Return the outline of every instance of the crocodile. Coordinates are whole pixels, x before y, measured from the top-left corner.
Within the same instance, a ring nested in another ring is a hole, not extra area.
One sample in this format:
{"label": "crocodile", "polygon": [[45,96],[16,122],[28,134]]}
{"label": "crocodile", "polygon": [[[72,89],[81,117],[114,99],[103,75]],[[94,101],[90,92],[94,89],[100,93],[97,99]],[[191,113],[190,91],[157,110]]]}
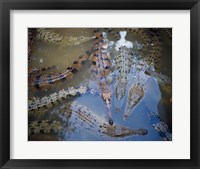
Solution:
{"label": "crocodile", "polygon": [[35,88],[40,88],[45,86],[45,87],[55,83],[56,82],[68,78],[66,79],[70,79],[73,75],[76,72],[80,69],[82,65],[88,58],[90,54],[89,50],[88,52],[87,50],[86,54],[79,56],[78,60],[73,62],[73,64],[69,67],[68,67],[61,72],[52,74],[37,75],[35,78],[29,78],[29,85],[32,86],[37,87]]}
{"label": "crocodile", "polygon": [[69,46],[78,45],[85,42],[89,41],[95,38],[94,36],[92,37],[78,36],[80,37],[66,37],[56,33],[50,30],[48,30],[44,28],[38,28],[37,31],[37,36],[36,34],[37,39],[40,39],[45,41],[46,42],[60,45]]}
{"label": "crocodile", "polygon": [[34,97],[29,99],[28,102],[28,111],[33,111],[43,107],[48,107],[46,106],[52,105],[59,101],[63,100],[69,97],[70,96],[75,96],[87,93],[93,94],[97,94],[97,91],[93,90],[95,89],[88,88],[81,86],[80,87],[74,88],[75,87],[70,87],[66,89],[63,89],[57,92],[55,92],[47,96],[41,97],[43,98],[36,98]]}
{"label": "crocodile", "polygon": [[171,81],[171,79],[167,76],[163,74],[157,72],[150,69],[146,69],[145,74],[146,74],[155,78],[156,80],[157,78],[158,83],[162,86],[167,87],[165,88],[170,88],[172,84]]}
{"label": "crocodile", "polygon": [[111,64],[110,60],[110,56],[107,47],[108,49],[108,42],[106,39],[106,34],[104,33],[99,31],[95,31],[95,37],[96,35],[95,44],[95,51],[92,58],[93,70],[95,72],[98,82],[101,95],[102,98],[105,103],[107,111],[109,118],[109,124],[112,125],[113,123],[111,109],[111,102],[112,94],[111,87],[108,82],[107,78],[110,72],[110,68]]}
{"label": "crocodile", "polygon": [[151,124],[152,124],[153,127],[163,139],[163,140],[168,141],[172,141],[172,133],[167,124],[161,120],[159,116],[152,112],[147,112],[147,114]]}
{"label": "crocodile", "polygon": [[128,93],[128,99],[125,112],[124,112],[123,116],[123,120],[127,120],[127,118],[131,115],[133,110],[132,109],[140,102],[144,95],[144,91],[142,87],[140,85],[136,85],[134,84],[131,88]]}
{"label": "crocodile", "polygon": [[[128,92],[128,97],[125,110],[124,112],[123,119],[126,120],[133,112],[133,108],[140,102],[144,95],[144,85],[147,80],[148,80],[149,76],[155,78],[158,82],[159,86],[163,88],[161,89],[165,89],[169,92],[171,91],[172,87],[171,79],[169,77],[154,70],[154,67],[151,67],[147,62],[143,61],[136,61],[135,64],[135,68],[139,70],[140,71],[136,71],[136,79],[133,79],[133,84],[131,88]],[[137,79],[138,78],[140,79]]]}
{"label": "crocodile", "polygon": [[137,72],[136,77],[132,79],[132,85],[128,91],[128,95],[126,105],[125,110],[123,114],[123,120],[127,120],[127,119],[133,112],[133,108],[140,103],[140,102],[144,96],[144,86],[148,79],[148,78],[144,73],[143,71],[139,71],[141,72]]}

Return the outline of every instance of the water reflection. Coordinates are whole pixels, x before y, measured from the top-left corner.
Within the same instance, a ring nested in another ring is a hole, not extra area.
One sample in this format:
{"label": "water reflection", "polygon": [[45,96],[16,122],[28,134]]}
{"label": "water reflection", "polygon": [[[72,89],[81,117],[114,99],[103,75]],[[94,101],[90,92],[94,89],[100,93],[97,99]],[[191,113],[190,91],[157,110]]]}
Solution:
{"label": "water reflection", "polygon": [[142,29],[138,28],[96,29],[46,29],[29,29],[29,113],[29,140],[112,140],[140,141],[149,140],[171,140],[171,131],[172,95],[171,70],[171,29]]}

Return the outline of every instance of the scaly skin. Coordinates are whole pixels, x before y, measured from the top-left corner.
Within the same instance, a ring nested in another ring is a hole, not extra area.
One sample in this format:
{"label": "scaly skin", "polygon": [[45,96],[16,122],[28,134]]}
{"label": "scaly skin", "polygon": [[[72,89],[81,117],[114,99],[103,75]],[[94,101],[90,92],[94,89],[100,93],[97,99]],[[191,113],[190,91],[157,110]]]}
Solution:
{"label": "scaly skin", "polygon": [[145,73],[150,76],[154,77],[159,83],[161,85],[168,88],[171,87],[171,81],[166,75],[159,73],[157,73],[157,72],[150,69],[146,69]]}
{"label": "scaly skin", "polygon": [[84,55],[79,57],[79,59],[72,64],[71,67],[67,67],[63,72],[53,74],[41,75],[41,76],[39,75],[35,78],[29,78],[29,82],[30,86],[33,86],[37,88],[45,87],[55,83],[56,82],[62,80],[66,78],[70,79],[73,75],[74,73],[80,69],[82,65],[88,58],[89,52],[88,52]]}
{"label": "scaly skin", "polygon": [[94,54],[92,58],[93,69],[95,73],[98,80],[101,96],[106,105],[107,111],[109,118],[109,122],[112,126],[113,123],[111,111],[111,103],[112,93],[109,85],[107,80],[107,76],[108,76],[110,72],[110,68],[111,64],[110,61],[110,57],[107,49],[108,47],[108,45],[104,36],[103,37],[103,33],[98,31],[95,31],[96,40],[95,41],[95,49],[96,47]]}
{"label": "scaly skin", "polygon": [[168,127],[168,126],[165,122],[161,121],[159,116],[154,113],[148,112],[147,112],[149,119],[153,127],[159,134],[163,139],[163,140],[168,141],[172,141],[172,136],[171,132]]}
{"label": "scaly skin", "polygon": [[116,95],[117,99],[119,100],[123,98],[125,96],[126,88],[128,82],[127,77],[130,72],[132,64],[133,64],[133,52],[132,50],[125,47],[121,47],[120,46],[119,51],[115,51],[114,54],[115,67],[119,72],[119,76],[117,78]]}
{"label": "scaly skin", "polygon": [[28,100],[28,109],[29,111],[33,111],[43,107],[46,107],[50,105],[54,104],[60,100],[64,100],[65,99],[69,97],[67,96],[76,96],[80,94],[85,94],[86,92],[88,93],[95,94],[96,92],[95,90],[91,89],[81,86],[78,88],[69,87],[68,89],[63,89],[58,92],[53,93],[47,96],[45,96],[41,98],[33,98]]}
{"label": "scaly skin", "polygon": [[136,85],[134,84],[131,88],[128,93],[128,99],[125,111],[123,115],[123,119],[126,120],[127,120],[127,119],[133,112],[133,108],[140,102],[144,95],[144,91],[142,86],[138,84]]}
{"label": "scaly skin", "polygon": [[38,28],[37,31],[37,36],[36,36],[37,38],[45,41],[46,42],[60,45],[69,46],[79,45],[80,44],[86,42],[95,38],[96,37],[86,37],[82,36],[78,37],[65,37],[53,32],[43,28]]}

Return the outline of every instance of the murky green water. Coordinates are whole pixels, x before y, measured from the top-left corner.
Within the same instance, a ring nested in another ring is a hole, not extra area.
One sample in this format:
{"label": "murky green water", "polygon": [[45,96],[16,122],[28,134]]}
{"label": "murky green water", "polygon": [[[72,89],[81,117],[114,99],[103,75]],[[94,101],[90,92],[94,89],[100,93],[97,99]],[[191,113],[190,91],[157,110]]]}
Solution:
{"label": "murky green water", "polygon": [[[155,112],[160,118],[159,120],[164,121],[168,126],[170,131],[172,128],[172,104],[170,100],[172,96],[172,91],[163,89],[158,83],[156,79],[151,76],[145,84],[146,91],[144,96],[135,108],[133,108],[131,116],[125,121],[123,119],[123,113],[124,113],[128,97],[128,91],[122,100],[117,100],[115,96],[115,89],[116,81],[114,76],[115,69],[111,66],[110,74],[113,75],[113,81],[110,85],[112,92],[112,100],[111,104],[112,118],[115,124],[122,125],[131,128],[144,128],[148,130],[148,134],[141,136],[131,136],[120,138],[110,137],[101,133],[97,133],[95,129],[92,129],[93,123],[89,125],[84,123],[81,127],[81,123],[75,116],[73,120],[71,116],[66,117],[66,111],[65,107],[70,105],[75,102],[86,107],[96,114],[101,121],[108,122],[108,116],[106,112],[105,103],[101,98],[97,79],[92,67],[92,61],[94,50],[92,50],[95,42],[95,38],[86,42],[71,46],[49,43],[44,40],[35,37],[30,57],[29,68],[35,67],[40,69],[55,66],[55,68],[47,71],[41,71],[33,75],[34,76],[59,73],[72,65],[75,61],[79,59],[79,56],[83,55],[90,50],[89,59],[84,62],[77,72],[73,73],[73,77],[68,79],[62,80],[44,87],[37,88],[29,84],[29,98],[37,97],[40,98],[51,95],[53,93],[69,87],[86,86],[94,89],[97,91],[94,95],[88,93],[74,97],[70,97],[66,99],[60,100],[48,107],[41,108],[33,111],[29,111],[29,124],[34,121],[42,122],[43,120],[47,120],[50,122],[57,121],[60,123],[55,127],[50,127],[45,124],[49,130],[35,133],[33,132],[29,134],[29,141],[34,140],[98,140],[112,140],[137,141],[154,140],[159,141],[163,140],[161,134],[152,127],[152,121],[148,117],[147,112]],[[172,41],[164,31],[158,31],[158,35],[152,33],[151,29],[143,29],[150,39],[155,36],[159,36],[161,51],[161,55],[158,72],[160,72],[172,79]],[[48,31],[56,33],[64,37],[78,37],[82,36],[86,37],[90,37],[94,36],[94,29],[81,28],[79,29],[70,28],[64,29],[45,29]],[[127,32],[126,40],[132,42],[136,41],[144,47],[142,59],[150,52],[151,46],[145,46],[144,39],[139,35],[133,32]],[[117,41],[113,35],[107,32],[108,41]],[[55,132],[54,130],[61,126],[63,132]],[[131,80],[128,81],[127,90],[131,87]],[[111,62],[115,55],[111,56]],[[119,106],[120,111],[116,111]],[[53,132],[49,132],[51,128]]]}

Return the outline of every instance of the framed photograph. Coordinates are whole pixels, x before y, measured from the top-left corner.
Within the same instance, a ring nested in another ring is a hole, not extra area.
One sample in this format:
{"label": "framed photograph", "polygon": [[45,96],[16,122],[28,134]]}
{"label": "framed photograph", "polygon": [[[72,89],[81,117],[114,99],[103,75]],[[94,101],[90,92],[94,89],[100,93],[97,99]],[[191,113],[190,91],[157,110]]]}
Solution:
{"label": "framed photograph", "polygon": [[91,1],[83,0],[79,1],[29,0],[1,0],[1,17],[0,21],[2,41],[0,45],[1,57],[1,68],[0,133],[0,165],[1,169],[13,168],[105,168],[109,167],[118,168],[200,168],[199,163],[199,137],[198,82],[199,73],[198,66],[199,62],[200,16],[200,0],[160,1],[145,1],[141,0]]}

